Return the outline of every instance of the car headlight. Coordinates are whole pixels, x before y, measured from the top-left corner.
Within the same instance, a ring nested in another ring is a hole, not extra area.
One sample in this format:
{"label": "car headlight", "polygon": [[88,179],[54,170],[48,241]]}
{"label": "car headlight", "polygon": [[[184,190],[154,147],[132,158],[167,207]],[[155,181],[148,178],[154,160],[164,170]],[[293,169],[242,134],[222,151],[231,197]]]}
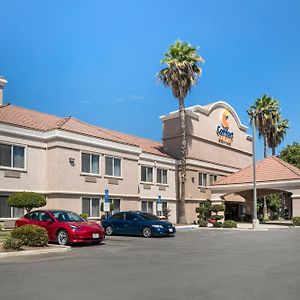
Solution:
{"label": "car headlight", "polygon": [[154,224],[156,225],[152,225],[152,227],[157,228],[163,228],[163,226],[162,225],[158,225]]}
{"label": "car headlight", "polygon": [[79,231],[80,229],[80,228],[74,225],[69,225],[69,226],[72,230]]}

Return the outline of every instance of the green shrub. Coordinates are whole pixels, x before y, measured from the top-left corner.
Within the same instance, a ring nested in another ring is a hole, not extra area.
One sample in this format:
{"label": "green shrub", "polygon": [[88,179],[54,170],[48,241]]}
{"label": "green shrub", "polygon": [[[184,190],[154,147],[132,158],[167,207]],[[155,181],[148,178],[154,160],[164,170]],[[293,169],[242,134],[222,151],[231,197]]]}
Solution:
{"label": "green shrub", "polygon": [[292,222],[293,226],[300,226],[300,216],[295,216],[297,217],[292,217]]}
{"label": "green shrub", "polygon": [[39,226],[35,225],[23,225],[25,226],[17,227],[12,231],[11,235],[14,239],[15,238],[21,239],[24,245],[35,247],[42,247],[47,245],[48,243],[48,237],[47,230]]}
{"label": "green shrub", "polygon": [[222,222],[214,222],[213,225],[213,227],[218,228],[222,228]]}
{"label": "green shrub", "polygon": [[224,221],[224,222],[222,226],[224,228],[237,228],[237,223],[235,221],[231,220],[228,220]]}
{"label": "green shrub", "polygon": [[208,221],[204,220],[199,220],[198,223],[199,223],[199,227],[207,227],[208,223]]}
{"label": "green shrub", "polygon": [[10,238],[5,239],[3,243],[3,248],[6,250],[13,250],[20,251],[24,249],[22,249],[23,243],[21,239],[9,237]]}
{"label": "green shrub", "polygon": [[33,209],[31,208],[36,208],[41,207],[46,205],[46,202],[45,197],[39,194],[32,192],[16,192],[11,194],[8,198],[7,203],[9,206],[21,208],[25,208],[27,212],[31,211]]}
{"label": "green shrub", "polygon": [[84,213],[80,214],[80,215],[84,220],[88,220],[88,214]]}

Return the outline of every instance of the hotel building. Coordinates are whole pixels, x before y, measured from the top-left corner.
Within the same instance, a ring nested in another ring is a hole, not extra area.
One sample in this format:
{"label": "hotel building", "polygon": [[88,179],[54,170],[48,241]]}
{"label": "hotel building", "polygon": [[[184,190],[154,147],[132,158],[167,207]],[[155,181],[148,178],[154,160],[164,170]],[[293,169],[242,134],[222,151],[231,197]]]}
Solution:
{"label": "hotel building", "polygon": [[[99,218],[101,206],[106,190],[108,194],[110,202],[114,204],[114,211],[127,210],[140,210],[162,215],[157,209],[157,200],[161,200],[164,212],[168,211],[170,222],[177,223],[177,205],[179,189],[179,181],[178,170],[180,154],[180,125],[178,111],[173,112],[161,117],[163,130],[161,143],[99,127],[89,124],[72,117],[59,117],[2,102],[2,90],[6,80],[0,78],[0,220],[16,218],[23,214],[22,210],[9,207],[6,202],[10,193],[18,191],[32,191],[45,195],[47,202],[46,208],[65,209],[88,214],[90,218]],[[197,221],[196,207],[201,203],[208,200],[226,202],[228,210],[231,203],[238,206],[238,210],[251,211],[250,204],[248,208],[239,194],[228,194],[223,200],[212,197],[212,183],[251,164],[252,158],[251,138],[247,133],[247,127],[243,125],[233,108],[225,102],[217,102],[204,106],[198,105],[186,108],[187,164],[186,199],[186,215],[188,224]]]}

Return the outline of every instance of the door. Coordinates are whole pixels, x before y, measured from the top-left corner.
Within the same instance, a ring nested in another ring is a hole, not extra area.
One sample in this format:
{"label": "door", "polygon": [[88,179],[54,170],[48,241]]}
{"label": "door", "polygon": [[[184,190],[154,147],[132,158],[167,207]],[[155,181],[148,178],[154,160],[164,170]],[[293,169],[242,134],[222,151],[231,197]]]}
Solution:
{"label": "door", "polygon": [[122,212],[114,215],[110,218],[110,222],[113,229],[113,232],[116,234],[123,234],[124,232],[124,220],[125,214]]}
{"label": "door", "polygon": [[132,213],[126,213],[125,217],[124,226],[124,233],[130,235],[136,235],[140,234],[141,230],[140,222],[139,222],[138,218],[139,217]]}

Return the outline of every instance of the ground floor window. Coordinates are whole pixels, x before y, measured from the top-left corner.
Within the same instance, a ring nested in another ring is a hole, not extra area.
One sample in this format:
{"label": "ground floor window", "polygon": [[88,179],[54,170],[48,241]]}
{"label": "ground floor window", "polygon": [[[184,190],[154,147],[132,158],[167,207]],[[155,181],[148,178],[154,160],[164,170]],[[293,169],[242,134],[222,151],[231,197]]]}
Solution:
{"label": "ground floor window", "polygon": [[141,204],[141,209],[143,212],[152,213],[153,215],[153,202],[151,201],[142,201]]}
{"label": "ground floor window", "polygon": [[[158,211],[157,209],[157,216],[164,217],[162,216],[168,217],[166,216],[168,207],[167,202],[163,201],[161,202],[162,206],[162,211]],[[157,207],[158,209],[158,204]]]}
{"label": "ground floor window", "polygon": [[100,199],[98,198],[82,198],[82,213],[88,214],[89,217],[99,217],[100,215]]}
{"label": "ground floor window", "polygon": [[0,218],[18,218],[24,215],[24,209],[22,208],[18,208],[10,207],[7,203],[8,196],[0,196]]}
{"label": "ground floor window", "polygon": [[120,199],[109,199],[109,202],[110,204],[113,208],[112,212],[113,214],[119,212],[120,212]]}

